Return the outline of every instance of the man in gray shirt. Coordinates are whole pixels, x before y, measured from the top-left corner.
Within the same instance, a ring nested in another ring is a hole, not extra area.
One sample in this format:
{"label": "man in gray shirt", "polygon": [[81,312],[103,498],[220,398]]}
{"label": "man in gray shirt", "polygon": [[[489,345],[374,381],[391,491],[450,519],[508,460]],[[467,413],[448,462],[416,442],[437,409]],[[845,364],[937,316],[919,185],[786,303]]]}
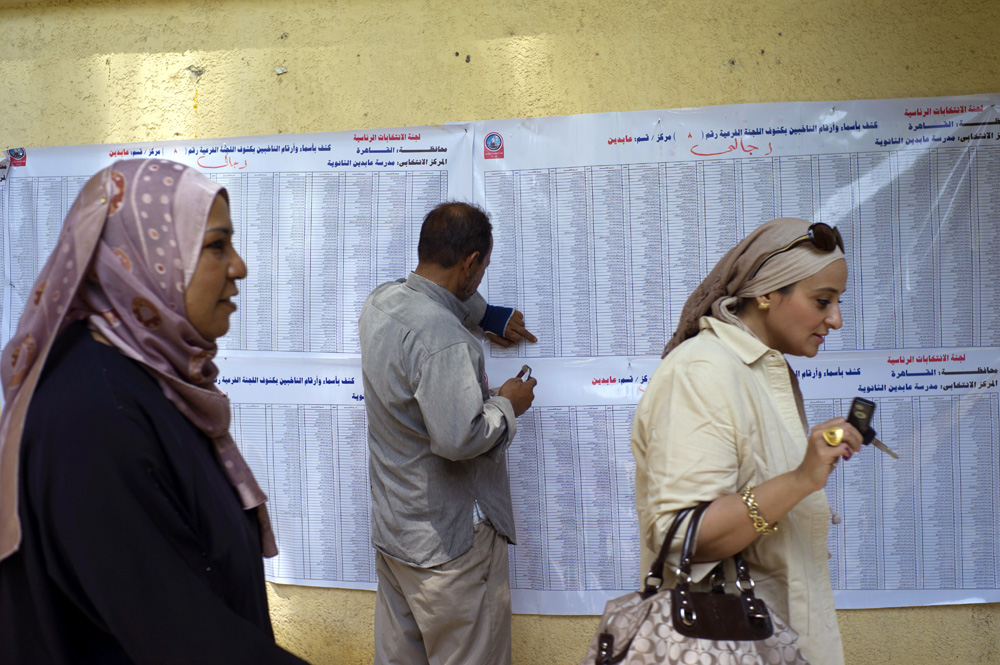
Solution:
{"label": "man in gray shirt", "polygon": [[491,258],[492,234],[488,215],[476,206],[454,202],[439,205],[425,217],[418,245],[418,267],[404,280],[383,284],[370,294],[359,319],[372,489],[372,533],[378,577],[375,619],[375,665],[508,665],[511,661],[511,620],[507,544],[514,541],[514,524],[505,453],[516,432],[515,418],[530,408],[536,379],[509,378],[492,397],[485,376],[481,332],[503,347],[534,338],[525,328],[520,311],[488,305],[477,291]]}

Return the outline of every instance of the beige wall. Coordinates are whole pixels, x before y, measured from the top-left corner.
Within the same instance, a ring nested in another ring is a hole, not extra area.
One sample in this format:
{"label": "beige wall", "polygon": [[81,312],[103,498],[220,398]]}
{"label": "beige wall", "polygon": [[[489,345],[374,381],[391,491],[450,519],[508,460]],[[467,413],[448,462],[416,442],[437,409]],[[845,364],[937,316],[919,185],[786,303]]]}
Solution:
{"label": "beige wall", "polygon": [[[995,0],[905,1],[769,0],[506,0],[147,0],[0,1],[0,147],[66,145],[363,129],[474,120],[760,102],[866,99],[1000,92],[1000,3]],[[849,665],[884,663],[981,665],[1000,662],[1000,604],[839,612]],[[373,593],[268,585],[278,641],[314,663],[371,663]],[[514,664],[557,665],[579,663],[596,624],[596,617],[514,616]]]}

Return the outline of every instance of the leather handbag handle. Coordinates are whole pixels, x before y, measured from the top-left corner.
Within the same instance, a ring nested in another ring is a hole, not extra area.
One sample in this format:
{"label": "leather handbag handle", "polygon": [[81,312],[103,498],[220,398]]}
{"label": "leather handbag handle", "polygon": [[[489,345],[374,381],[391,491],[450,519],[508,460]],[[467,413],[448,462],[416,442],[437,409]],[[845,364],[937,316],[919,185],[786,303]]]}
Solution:
{"label": "leather handbag handle", "polygon": [[[642,597],[648,597],[656,593],[662,584],[663,580],[663,570],[671,544],[685,517],[695,509],[690,507],[679,510],[665,536],[664,540],[657,557],[651,566],[650,571],[647,575],[644,588],[641,592]],[[653,585],[654,579],[658,581]]]}
{"label": "leather handbag handle", "polygon": [[689,522],[683,543],[679,570],[683,572],[689,577],[693,560],[694,553],[696,546],[696,535],[702,517],[704,513],[711,504],[711,502],[703,502],[694,508]]}
{"label": "leather handbag handle", "polygon": [[[712,608],[711,604],[706,605],[698,598],[703,595],[690,592],[692,566],[696,543],[697,530],[703,515],[710,503],[706,502],[694,508],[688,524],[682,547],[681,559],[677,572],[677,582],[672,592],[675,605],[672,609],[681,625],[686,626],[685,630],[690,630],[693,636],[708,637],[708,635],[695,634],[705,629],[704,624],[699,628],[699,612],[704,614],[706,610]],[[755,598],[754,583],[750,575],[749,568],[739,552],[732,556],[736,566],[736,585],[740,592],[738,604],[745,619],[745,625],[765,636],[770,635],[771,627],[768,611],[764,603]],[[712,571],[712,580],[713,592],[720,593],[724,584],[724,575],[721,561]],[[695,611],[697,604],[702,604],[702,610]]]}

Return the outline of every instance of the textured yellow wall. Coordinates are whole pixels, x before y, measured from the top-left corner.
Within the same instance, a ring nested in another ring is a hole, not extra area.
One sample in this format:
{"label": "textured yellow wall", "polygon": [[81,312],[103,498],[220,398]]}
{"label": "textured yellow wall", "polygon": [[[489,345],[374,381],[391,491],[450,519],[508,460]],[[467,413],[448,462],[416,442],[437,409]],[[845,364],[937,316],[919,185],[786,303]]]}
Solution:
{"label": "textured yellow wall", "polygon": [[[575,0],[199,0],[87,0],[40,2],[0,1],[0,147],[87,144],[362,129],[474,120],[760,102],[839,100],[1000,92],[1000,1],[830,0]],[[983,665],[1000,663],[1000,604],[839,612],[849,665],[880,663]],[[373,593],[268,585],[278,641],[313,662],[351,665],[372,662]],[[515,665],[570,665],[581,660],[597,618],[514,616]]]}

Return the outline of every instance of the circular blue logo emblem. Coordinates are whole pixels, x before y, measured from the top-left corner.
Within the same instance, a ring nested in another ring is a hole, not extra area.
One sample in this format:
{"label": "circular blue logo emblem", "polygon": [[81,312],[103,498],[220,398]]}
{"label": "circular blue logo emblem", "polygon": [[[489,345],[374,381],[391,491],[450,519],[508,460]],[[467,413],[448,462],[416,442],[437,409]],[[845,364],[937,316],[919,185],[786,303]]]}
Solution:
{"label": "circular blue logo emblem", "polygon": [[490,132],[485,138],[485,145],[486,149],[495,152],[501,150],[503,146],[503,138],[498,132]]}

